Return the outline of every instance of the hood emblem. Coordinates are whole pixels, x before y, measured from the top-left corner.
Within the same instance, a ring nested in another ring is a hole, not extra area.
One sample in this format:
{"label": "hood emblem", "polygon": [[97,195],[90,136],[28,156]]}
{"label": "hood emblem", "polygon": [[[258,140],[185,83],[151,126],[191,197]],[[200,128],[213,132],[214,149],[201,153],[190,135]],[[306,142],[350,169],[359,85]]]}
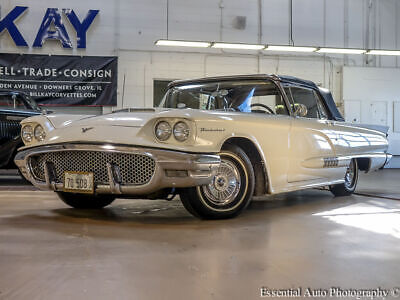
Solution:
{"label": "hood emblem", "polygon": [[92,127],[88,127],[84,128],[81,128],[82,132],[83,133],[84,133],[94,128]]}

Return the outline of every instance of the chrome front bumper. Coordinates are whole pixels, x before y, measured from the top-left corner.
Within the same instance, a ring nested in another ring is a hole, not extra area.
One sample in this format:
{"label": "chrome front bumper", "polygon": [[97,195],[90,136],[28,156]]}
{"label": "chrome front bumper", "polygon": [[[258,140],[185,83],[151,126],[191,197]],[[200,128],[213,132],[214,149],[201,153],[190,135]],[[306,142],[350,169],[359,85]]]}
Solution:
{"label": "chrome front bumper", "polygon": [[191,187],[208,184],[211,182],[217,171],[220,163],[220,158],[218,155],[206,154],[194,154],[168,150],[122,146],[107,144],[58,144],[56,145],[40,146],[23,150],[17,153],[14,161],[25,178],[38,188],[44,190],[63,191],[63,182],[57,182],[51,177],[52,172],[49,168],[49,164],[44,164],[45,181],[38,180],[33,174],[30,162],[30,157],[50,152],[73,151],[91,151],[121,153],[145,155],[152,158],[155,162],[154,174],[148,182],[142,185],[122,184],[116,175],[115,166],[107,162],[108,184],[95,184],[95,194],[143,195],[152,193],[165,188],[178,188]]}

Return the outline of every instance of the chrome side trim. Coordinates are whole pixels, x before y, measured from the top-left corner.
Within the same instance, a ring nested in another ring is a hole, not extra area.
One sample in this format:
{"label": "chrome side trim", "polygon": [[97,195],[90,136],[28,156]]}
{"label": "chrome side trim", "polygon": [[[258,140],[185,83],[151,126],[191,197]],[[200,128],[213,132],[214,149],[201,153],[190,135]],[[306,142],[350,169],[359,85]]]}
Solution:
{"label": "chrome side trim", "polygon": [[[110,194],[143,195],[155,192],[164,188],[177,188],[192,187],[202,185],[209,184],[219,168],[220,162],[220,156],[213,154],[196,154],[160,149],[143,148],[132,146],[122,146],[110,144],[57,144],[52,145],[33,147],[18,152],[14,160],[24,176],[28,180],[35,186],[44,190],[63,191],[63,184],[52,181],[52,172],[49,165],[45,170],[46,174],[46,181],[44,182],[35,179],[29,162],[29,158],[34,155],[51,152],[66,151],[94,151],[136,154],[146,155],[154,159],[155,163],[155,169],[153,177],[146,184],[140,185],[121,185],[116,175],[119,172],[110,164],[107,169],[109,180],[109,184],[98,184],[95,188],[95,193],[102,194]],[[188,176],[184,177],[167,177],[164,170],[183,170],[187,171]]]}

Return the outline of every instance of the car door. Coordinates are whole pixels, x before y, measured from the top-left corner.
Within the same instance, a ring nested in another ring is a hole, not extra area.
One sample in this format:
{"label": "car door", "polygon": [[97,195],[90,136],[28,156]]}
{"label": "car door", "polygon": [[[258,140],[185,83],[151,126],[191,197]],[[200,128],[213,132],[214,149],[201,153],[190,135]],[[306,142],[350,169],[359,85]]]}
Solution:
{"label": "car door", "polygon": [[[285,88],[292,103],[293,110],[299,112],[293,118],[290,134],[289,157],[290,165],[288,173],[288,183],[297,183],[300,185],[327,182],[343,177],[340,169],[336,168],[337,164],[337,158],[335,146],[337,135],[333,127],[333,123],[329,118],[328,110],[318,95],[313,89],[302,86],[292,86]],[[303,111],[300,107],[304,107]],[[303,114],[299,115],[300,111]]]}
{"label": "car door", "polygon": [[245,99],[239,109],[251,112],[253,123],[251,128],[247,128],[247,134],[252,134],[262,150],[265,160],[265,166],[270,176],[269,179],[272,190],[280,190],[287,187],[287,172],[289,164],[287,158],[289,155],[289,135],[292,118],[289,113],[289,107],[278,85],[272,81],[263,81],[262,84],[258,84],[244,89],[241,86],[241,90],[247,90],[239,97]]}

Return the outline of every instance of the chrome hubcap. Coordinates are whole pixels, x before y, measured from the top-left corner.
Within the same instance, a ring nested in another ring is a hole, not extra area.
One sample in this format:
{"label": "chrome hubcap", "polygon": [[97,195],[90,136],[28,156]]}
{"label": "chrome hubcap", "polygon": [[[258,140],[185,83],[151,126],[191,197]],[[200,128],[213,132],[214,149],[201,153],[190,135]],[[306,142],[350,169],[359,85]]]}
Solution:
{"label": "chrome hubcap", "polygon": [[345,184],[347,188],[351,189],[353,185],[355,174],[354,162],[352,159],[349,166],[347,169],[345,176]]}
{"label": "chrome hubcap", "polygon": [[221,206],[226,205],[234,201],[238,194],[240,190],[241,182],[240,174],[238,169],[234,163],[228,160],[222,159],[219,169],[216,175],[211,183],[207,185],[201,187],[205,195],[209,201],[215,205]]}

